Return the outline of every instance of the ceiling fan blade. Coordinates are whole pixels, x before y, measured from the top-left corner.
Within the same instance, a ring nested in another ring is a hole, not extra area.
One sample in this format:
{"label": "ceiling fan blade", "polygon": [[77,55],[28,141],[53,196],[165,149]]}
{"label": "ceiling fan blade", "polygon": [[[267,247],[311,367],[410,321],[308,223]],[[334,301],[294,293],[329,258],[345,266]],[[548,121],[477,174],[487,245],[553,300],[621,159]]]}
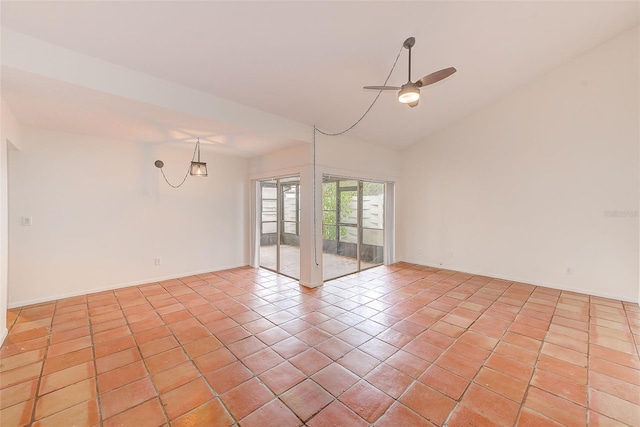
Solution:
{"label": "ceiling fan blade", "polygon": [[419,102],[419,99],[414,102],[408,103],[407,105],[411,106],[409,107],[414,107],[418,106]]}
{"label": "ceiling fan blade", "polygon": [[457,71],[455,67],[450,67],[432,73],[420,79],[415,83],[421,87],[426,86],[440,81],[448,77]]}
{"label": "ceiling fan blade", "polygon": [[383,90],[398,90],[402,89],[400,87],[392,86],[365,86],[364,89]]}

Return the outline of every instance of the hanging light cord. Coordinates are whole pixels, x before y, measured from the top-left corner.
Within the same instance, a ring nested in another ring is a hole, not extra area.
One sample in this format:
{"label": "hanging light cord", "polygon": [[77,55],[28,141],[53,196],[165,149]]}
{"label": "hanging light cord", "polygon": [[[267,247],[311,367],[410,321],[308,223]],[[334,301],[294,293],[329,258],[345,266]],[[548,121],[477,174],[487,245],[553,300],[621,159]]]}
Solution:
{"label": "hanging light cord", "polygon": [[[312,150],[313,152],[313,204],[314,254],[315,265],[319,266],[318,260],[317,241],[317,204],[316,197],[317,199],[316,188],[316,133],[319,133],[323,135],[333,137],[342,135],[348,132],[360,123],[367,115],[376,103],[383,90],[379,90],[377,95],[369,106],[359,119],[356,120],[353,124],[342,131],[334,133],[322,131],[314,125],[313,130]],[[395,68],[404,47],[404,45],[400,48],[393,65],[384,82],[383,86],[385,87]]]}
{"label": "hanging light cord", "polygon": [[[171,184],[168,180],[164,172],[163,167],[160,168],[163,177],[165,181],[170,187],[174,188],[178,188],[182,186],[186,180],[189,175],[191,168],[191,162],[189,165],[186,173],[180,184],[176,185]],[[194,151],[194,152],[192,156],[192,161],[194,161],[197,152],[198,154],[198,161],[199,159],[199,136]]]}

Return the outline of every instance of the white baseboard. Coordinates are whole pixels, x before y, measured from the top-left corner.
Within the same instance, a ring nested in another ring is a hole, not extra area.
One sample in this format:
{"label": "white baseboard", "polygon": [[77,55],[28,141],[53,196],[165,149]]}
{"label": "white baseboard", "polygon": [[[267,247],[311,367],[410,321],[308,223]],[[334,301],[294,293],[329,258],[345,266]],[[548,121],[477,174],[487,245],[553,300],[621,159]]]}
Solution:
{"label": "white baseboard", "polygon": [[190,272],[186,272],[164,276],[145,279],[126,283],[114,284],[98,288],[86,289],[68,293],[58,294],[50,296],[28,300],[12,302],[8,303],[8,308],[13,308],[42,303],[67,298],[112,290],[158,282],[196,275],[227,270],[246,266],[245,263],[240,265],[218,266],[211,269]]}
{"label": "white baseboard", "polygon": [[640,306],[640,300],[635,300],[628,296],[624,296],[603,292],[596,292],[572,288],[567,287],[553,283],[551,283],[540,281],[534,281],[527,279],[480,271],[471,270],[449,265],[440,265],[439,263],[422,260],[405,259],[401,262],[404,262],[421,265],[428,267],[437,268],[446,270],[457,271],[463,273],[484,276],[508,281],[522,283],[564,291],[574,292],[599,297],[618,300],[620,301],[636,303]]}

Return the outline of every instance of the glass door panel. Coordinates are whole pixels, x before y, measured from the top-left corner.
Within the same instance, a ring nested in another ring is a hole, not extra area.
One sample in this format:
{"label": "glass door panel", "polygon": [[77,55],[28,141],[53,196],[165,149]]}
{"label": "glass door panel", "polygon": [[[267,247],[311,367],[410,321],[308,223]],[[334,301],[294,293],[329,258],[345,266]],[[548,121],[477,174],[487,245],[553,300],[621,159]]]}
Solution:
{"label": "glass door panel", "polygon": [[300,190],[299,177],[280,179],[280,191],[281,201],[279,241],[279,254],[280,264],[279,273],[298,279],[300,276],[300,238],[299,234],[300,230]]}
{"label": "glass door panel", "polygon": [[299,177],[292,177],[264,181],[260,182],[261,199],[260,206],[261,207],[260,266],[299,280],[300,262],[299,237],[300,225],[300,192]]}
{"label": "glass door panel", "polygon": [[384,231],[384,184],[357,180],[328,177],[323,177],[323,201],[322,206],[323,232],[323,279],[327,280],[360,271],[383,263]]}
{"label": "glass door panel", "polygon": [[265,181],[260,182],[261,208],[260,253],[260,266],[266,268],[276,271],[278,267],[277,240],[278,227],[277,216],[278,207],[277,198],[277,180]]}
{"label": "glass door panel", "polygon": [[362,182],[362,239],[360,256],[361,264],[361,270],[383,264],[384,230],[384,199],[385,187],[383,183],[369,182]]}
{"label": "glass door panel", "polygon": [[358,254],[358,226],[359,222],[358,205],[358,181],[326,178],[323,181],[323,279],[327,280],[359,271]]}

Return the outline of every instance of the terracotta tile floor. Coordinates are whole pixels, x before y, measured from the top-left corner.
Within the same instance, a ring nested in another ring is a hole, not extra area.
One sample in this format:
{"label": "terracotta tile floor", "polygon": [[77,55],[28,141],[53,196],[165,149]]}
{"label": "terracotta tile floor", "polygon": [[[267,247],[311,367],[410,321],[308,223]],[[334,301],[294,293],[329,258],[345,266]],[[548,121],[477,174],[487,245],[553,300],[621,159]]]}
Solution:
{"label": "terracotta tile floor", "polygon": [[294,281],[265,270],[241,268],[66,299],[9,310],[10,331],[0,353],[0,425],[5,426],[233,426],[401,426],[462,425],[585,426],[640,425],[640,310],[637,304],[401,263],[334,280],[317,289],[300,288]]}

